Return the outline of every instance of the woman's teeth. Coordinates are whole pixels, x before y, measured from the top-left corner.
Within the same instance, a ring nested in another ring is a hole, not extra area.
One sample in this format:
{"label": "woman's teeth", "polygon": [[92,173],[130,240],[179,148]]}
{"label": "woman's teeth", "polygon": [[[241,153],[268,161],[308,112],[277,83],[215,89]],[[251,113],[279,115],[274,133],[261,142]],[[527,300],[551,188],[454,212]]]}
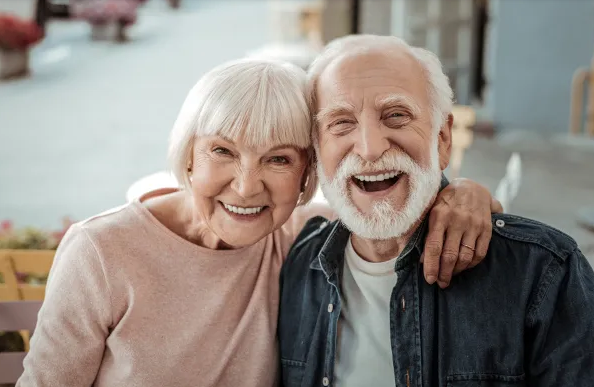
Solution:
{"label": "woman's teeth", "polygon": [[375,175],[358,175],[354,176],[356,179],[365,182],[383,181],[389,179],[396,177],[399,173],[400,172],[389,172],[391,173],[387,173]]}
{"label": "woman's teeth", "polygon": [[233,206],[226,204],[223,203],[223,205],[228,211],[239,214],[246,215],[256,214],[260,212],[261,212],[264,207],[239,207]]}

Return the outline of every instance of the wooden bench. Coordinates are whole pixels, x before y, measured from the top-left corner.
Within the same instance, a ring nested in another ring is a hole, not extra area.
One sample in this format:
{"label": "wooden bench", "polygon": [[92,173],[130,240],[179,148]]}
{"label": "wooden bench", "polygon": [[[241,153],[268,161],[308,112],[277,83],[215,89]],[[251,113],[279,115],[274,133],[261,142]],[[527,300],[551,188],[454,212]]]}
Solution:
{"label": "wooden bench", "polygon": [[[23,331],[33,332],[37,322],[37,316],[43,301],[0,301],[0,331]],[[26,356],[28,348],[24,351],[18,352],[0,352],[0,384],[16,383],[24,371],[23,365],[23,361]]]}
{"label": "wooden bench", "polygon": [[[0,273],[3,277],[4,283],[0,285],[0,302],[33,301],[43,302],[45,295],[45,282],[37,284],[26,283],[22,283],[17,279],[20,274],[34,275],[47,278],[54,260],[55,251],[47,250],[0,250]],[[20,332],[25,345],[25,350],[29,350],[30,331],[24,328],[20,328],[15,330]],[[10,329],[0,327],[0,331],[10,331]]]}
{"label": "wooden bench", "polygon": [[19,283],[18,278],[19,274],[33,275],[38,277],[47,278],[51,268],[56,251],[48,250],[0,250],[0,272],[4,279],[4,284],[0,285],[0,300],[5,301],[28,300],[37,300],[42,301],[45,296],[45,283],[34,284],[28,283]]}

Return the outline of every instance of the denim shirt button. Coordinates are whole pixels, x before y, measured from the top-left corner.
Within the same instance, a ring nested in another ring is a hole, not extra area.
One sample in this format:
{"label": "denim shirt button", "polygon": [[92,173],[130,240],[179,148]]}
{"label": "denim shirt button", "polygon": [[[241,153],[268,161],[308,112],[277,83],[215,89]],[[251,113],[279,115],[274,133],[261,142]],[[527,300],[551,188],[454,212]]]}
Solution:
{"label": "denim shirt button", "polygon": [[501,227],[500,228],[505,226],[505,222],[503,220],[499,219],[495,221],[495,223],[497,227]]}
{"label": "denim shirt button", "polygon": [[328,378],[326,377],[324,377],[322,381],[323,386],[329,386],[330,383]]}
{"label": "denim shirt button", "polygon": [[334,308],[333,304],[329,303],[331,304],[328,304],[328,308],[327,309],[329,313],[332,313]]}

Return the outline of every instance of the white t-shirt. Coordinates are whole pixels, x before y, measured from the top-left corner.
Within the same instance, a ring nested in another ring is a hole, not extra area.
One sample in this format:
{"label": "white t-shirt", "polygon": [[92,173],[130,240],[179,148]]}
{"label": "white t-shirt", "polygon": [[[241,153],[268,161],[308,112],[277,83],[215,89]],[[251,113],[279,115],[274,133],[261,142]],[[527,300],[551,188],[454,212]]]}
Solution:
{"label": "white t-shirt", "polygon": [[337,354],[334,372],[335,385],[341,387],[375,386],[374,387],[395,386],[395,380],[390,336],[390,300],[392,291],[397,281],[397,275],[395,271],[396,258],[380,263],[372,263],[364,260],[356,253],[349,238],[345,253],[345,260],[341,286],[343,298],[338,328]]}

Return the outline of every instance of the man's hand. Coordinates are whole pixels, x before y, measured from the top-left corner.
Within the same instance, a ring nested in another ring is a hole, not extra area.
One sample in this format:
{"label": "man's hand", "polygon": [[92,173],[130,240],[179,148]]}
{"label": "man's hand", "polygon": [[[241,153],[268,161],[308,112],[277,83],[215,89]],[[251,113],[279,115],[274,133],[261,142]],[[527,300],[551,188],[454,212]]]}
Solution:
{"label": "man's hand", "polygon": [[503,212],[501,204],[491,196],[490,192],[483,186],[469,179],[459,178],[451,181],[449,185],[440,192],[429,215],[429,229],[423,254],[420,261],[424,263],[424,272],[425,278],[430,285],[436,281],[441,288],[449,286],[452,276],[466,269],[476,266],[486,256],[492,232],[491,213],[499,213]]}

